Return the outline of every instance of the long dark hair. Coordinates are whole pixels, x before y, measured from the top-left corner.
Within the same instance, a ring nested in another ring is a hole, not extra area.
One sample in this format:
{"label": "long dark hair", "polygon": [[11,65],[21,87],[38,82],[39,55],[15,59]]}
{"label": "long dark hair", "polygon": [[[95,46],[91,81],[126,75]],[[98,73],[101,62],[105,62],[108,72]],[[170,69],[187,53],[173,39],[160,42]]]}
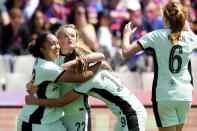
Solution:
{"label": "long dark hair", "polygon": [[75,5],[71,10],[70,14],[68,16],[67,22],[70,24],[75,24],[76,22],[75,13],[76,13],[78,8],[81,7],[83,7],[85,10],[85,16],[87,20],[88,23],[89,21],[87,9],[85,5],[86,4],[84,4],[80,2],[76,4]]}
{"label": "long dark hair", "polygon": [[41,33],[36,40],[33,40],[33,41],[29,43],[28,48],[29,52],[36,58],[40,57],[43,58],[43,55],[41,51],[40,52],[40,48],[44,48],[44,44],[47,40],[47,36],[50,34],[46,32],[42,33]]}

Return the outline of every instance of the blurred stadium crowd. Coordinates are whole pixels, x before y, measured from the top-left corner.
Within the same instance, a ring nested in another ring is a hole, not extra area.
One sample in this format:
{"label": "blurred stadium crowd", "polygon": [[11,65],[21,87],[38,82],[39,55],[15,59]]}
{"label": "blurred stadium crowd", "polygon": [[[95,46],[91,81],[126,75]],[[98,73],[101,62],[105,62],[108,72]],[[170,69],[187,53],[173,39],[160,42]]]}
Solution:
{"label": "blurred stadium crowd", "polygon": [[[1,0],[0,7],[0,63],[6,63],[2,59],[8,59],[9,63],[2,68],[9,66],[10,73],[14,71],[14,65],[16,62],[15,58],[22,56],[29,56],[27,49],[28,43],[33,40],[36,39],[39,33],[47,31],[54,33],[62,24],[75,24],[79,32],[80,38],[78,42],[83,46],[94,52],[101,52],[105,54],[106,59],[115,71],[120,72],[130,71],[141,72],[149,72],[153,71],[153,62],[151,52],[144,51],[127,59],[123,59],[121,51],[120,51],[122,43],[122,34],[125,24],[131,21],[133,27],[138,27],[131,40],[135,41],[152,30],[165,28],[163,22],[162,7],[171,0]],[[173,0],[174,1],[178,1],[182,3],[188,11],[187,18],[193,31],[197,34],[197,0]],[[25,63],[29,63],[24,60],[18,65],[24,69],[25,69]],[[5,79],[1,79],[2,84]]]}

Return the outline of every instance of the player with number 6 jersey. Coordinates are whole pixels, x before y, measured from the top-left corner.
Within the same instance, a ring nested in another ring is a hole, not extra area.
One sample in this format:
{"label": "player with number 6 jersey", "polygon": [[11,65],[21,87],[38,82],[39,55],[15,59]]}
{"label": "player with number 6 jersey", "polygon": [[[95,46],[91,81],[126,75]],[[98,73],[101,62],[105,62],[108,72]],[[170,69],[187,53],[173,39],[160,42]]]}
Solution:
{"label": "player with number 6 jersey", "polygon": [[154,63],[154,77],[152,89],[152,93],[153,109],[156,121],[160,131],[181,131],[187,118],[190,107],[191,109],[192,93],[193,88],[192,84],[191,63],[189,57],[192,52],[197,49],[197,36],[191,31],[187,22],[185,22],[185,11],[183,6],[179,3],[174,2],[170,2],[163,8],[164,22],[167,29],[162,29],[153,31],[147,34],[141,38],[135,43],[131,45],[129,39],[131,35],[133,35],[134,30],[130,28],[132,23],[129,23],[125,26],[124,33],[122,52],[125,58],[129,57],[138,52],[142,50],[149,49],[153,51]]}

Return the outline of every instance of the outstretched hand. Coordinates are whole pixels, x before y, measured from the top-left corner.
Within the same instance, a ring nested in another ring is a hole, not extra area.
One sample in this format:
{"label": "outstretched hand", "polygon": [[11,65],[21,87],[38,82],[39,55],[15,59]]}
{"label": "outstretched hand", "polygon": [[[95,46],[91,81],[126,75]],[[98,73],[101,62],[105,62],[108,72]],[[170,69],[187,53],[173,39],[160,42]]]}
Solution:
{"label": "outstretched hand", "polygon": [[132,29],[131,30],[131,25],[132,23],[130,21],[129,23],[125,25],[123,33],[123,35],[130,35],[128,36],[134,35],[132,34],[136,31],[137,27],[136,27]]}

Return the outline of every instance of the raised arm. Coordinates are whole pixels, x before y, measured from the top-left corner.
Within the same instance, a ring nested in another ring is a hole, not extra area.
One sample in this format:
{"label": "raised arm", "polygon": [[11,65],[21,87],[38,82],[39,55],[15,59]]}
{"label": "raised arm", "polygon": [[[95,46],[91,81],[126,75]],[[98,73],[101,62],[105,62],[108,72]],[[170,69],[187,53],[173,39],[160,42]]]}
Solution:
{"label": "raised arm", "polygon": [[[104,54],[97,52],[93,53],[91,53],[85,56],[85,58],[86,58],[88,63],[95,62],[100,62],[105,59],[105,58]],[[72,60],[61,65],[61,68],[68,69],[69,69],[73,66],[76,65],[78,57],[75,58],[77,59]]]}
{"label": "raised arm", "polygon": [[87,61],[91,63],[92,62],[99,62],[105,59],[105,58],[104,54],[97,52],[92,53],[87,55],[86,56]]}
{"label": "raised arm", "polygon": [[142,50],[141,46],[136,42],[132,44],[130,44],[130,38],[133,34],[135,32],[136,28],[135,27],[132,31],[131,28],[131,22],[130,22],[125,26],[123,34],[123,40],[122,51],[123,57],[127,58],[131,56],[132,56],[138,52]]}
{"label": "raised arm", "polygon": [[101,62],[99,62],[94,65],[88,68],[88,71],[87,71],[83,73],[78,73],[71,71],[65,71],[57,80],[57,81],[62,82],[78,83],[80,83],[84,82],[88,80],[95,75],[95,74],[98,70],[98,69],[102,67],[102,66]]}
{"label": "raised arm", "polygon": [[25,100],[26,104],[33,105],[37,105],[45,107],[62,107],[68,104],[69,104],[77,99],[82,95],[75,92],[72,90],[71,90],[59,99],[44,99],[36,98],[31,94],[29,94],[29,95],[25,97]]}

